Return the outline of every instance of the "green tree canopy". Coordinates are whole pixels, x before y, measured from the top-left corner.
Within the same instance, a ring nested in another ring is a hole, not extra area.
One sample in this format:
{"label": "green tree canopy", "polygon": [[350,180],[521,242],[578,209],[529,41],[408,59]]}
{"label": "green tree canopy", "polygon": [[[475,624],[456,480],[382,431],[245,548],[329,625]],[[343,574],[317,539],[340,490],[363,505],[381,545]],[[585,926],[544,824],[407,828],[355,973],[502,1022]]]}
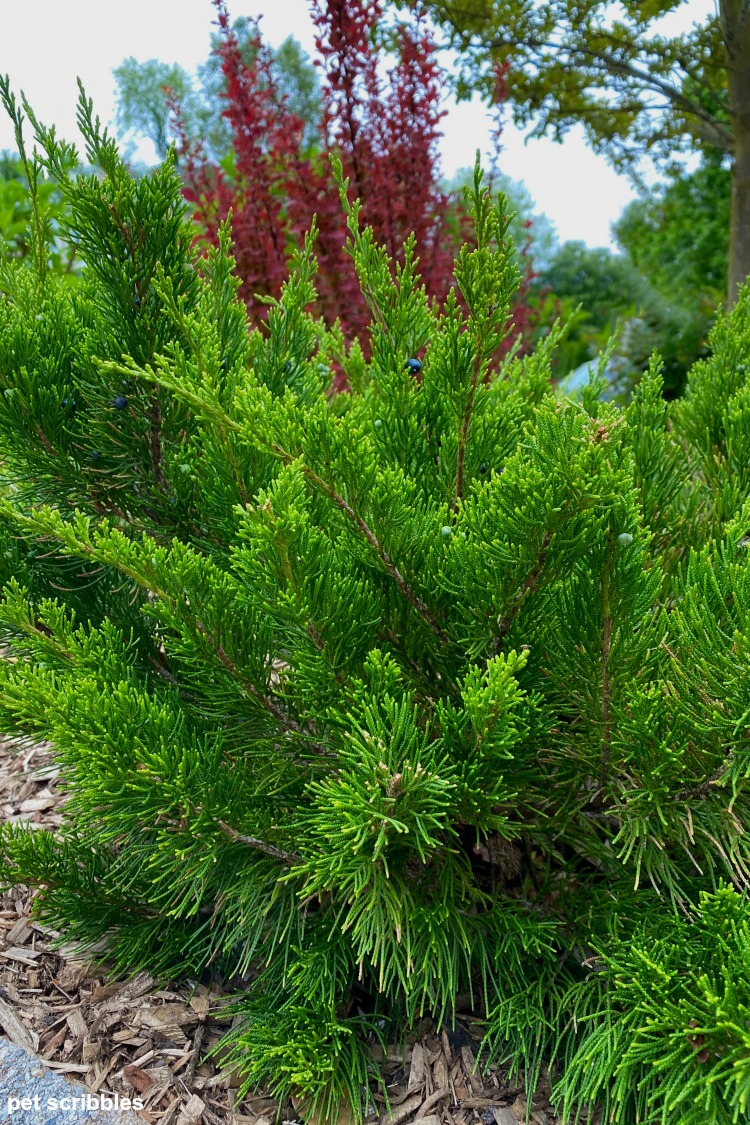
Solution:
{"label": "green tree canopy", "polygon": [[590,248],[580,241],[568,241],[561,246],[548,265],[540,269],[537,280],[540,286],[551,288],[559,296],[569,297],[582,305],[586,316],[596,323],[613,328],[617,317],[622,311],[638,304],[644,293],[644,280],[624,256],[617,255],[605,248]]}
{"label": "green tree canopy", "polygon": [[130,55],[113,71],[117,83],[116,124],[123,133],[150,140],[153,144],[159,159],[164,159],[170,143],[169,112],[167,91],[171,89],[179,101],[186,116],[191,119],[200,111],[200,104],[192,85],[190,77],[184,68],[178,64],[167,64],[155,58],[140,62]]}
{"label": "green tree canopy", "polygon": [[733,189],[729,244],[728,290],[730,301],[750,271],[750,7],[742,0],[719,0],[716,13],[677,36],[663,33],[663,17],[680,10],[690,12],[684,0],[649,0],[648,4],[625,0],[617,6],[601,0],[555,0],[544,4],[523,0],[425,0],[429,12],[448,30],[450,43],[460,51],[455,87],[462,97],[479,88],[489,100],[508,97],[516,124],[532,127],[532,136],[550,135],[560,141],[573,126],[581,123],[594,150],[604,153],[617,168],[636,174],[641,157],[648,156],[665,166],[673,163],[677,154],[697,149],[732,158]]}
{"label": "green tree canopy", "polygon": [[728,223],[731,199],[731,178],[728,170],[717,157],[706,156],[693,173],[675,178],[630,203],[614,227],[616,239],[635,267],[650,278],[652,284],[664,293],[671,293],[688,302],[708,302],[715,305],[722,298],[727,268],[728,240]]}
{"label": "green tree canopy", "polygon": [[[449,30],[453,44],[461,49],[455,82],[460,96],[480,89],[491,99],[508,94],[516,124],[533,127],[533,135],[550,134],[560,140],[574,124],[582,123],[593,147],[608,154],[619,168],[631,170],[644,152],[672,161],[676,149],[691,150],[697,146],[731,150],[732,134],[719,20],[714,18],[682,35],[668,38],[657,31],[661,17],[684,6],[684,0],[653,0],[645,4],[628,1],[616,6],[597,0],[557,0],[543,4],[522,0],[426,0],[432,15]],[[510,65],[498,91],[498,67]]]}

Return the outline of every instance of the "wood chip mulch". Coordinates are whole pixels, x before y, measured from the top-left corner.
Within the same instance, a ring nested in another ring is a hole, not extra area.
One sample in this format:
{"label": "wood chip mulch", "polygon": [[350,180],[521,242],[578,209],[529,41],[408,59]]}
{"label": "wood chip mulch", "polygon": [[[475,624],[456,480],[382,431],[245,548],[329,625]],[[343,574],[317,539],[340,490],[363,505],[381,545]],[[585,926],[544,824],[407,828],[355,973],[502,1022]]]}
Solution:
{"label": "wood chip mulch", "polygon": [[[232,998],[217,984],[175,983],[164,989],[145,972],[115,981],[56,932],[35,921],[31,913],[34,891],[17,885],[0,898],[0,1028],[10,1040],[43,1060],[46,1066],[83,1084],[90,1091],[143,1099],[142,1120],[163,1125],[270,1125],[277,1120],[289,1125],[305,1114],[291,1103],[282,1106],[260,1092],[237,1101],[238,1076],[222,1072],[218,1061],[206,1057],[231,1024],[224,1010]],[[390,1107],[388,1111],[378,1090],[373,1090],[371,1125],[515,1125],[528,1119],[534,1125],[558,1125],[548,1100],[549,1084],[543,1077],[530,1108],[518,1086],[507,1082],[504,1068],[474,1069],[479,1043],[477,1027],[468,1013],[451,1033],[437,1033],[430,1020],[422,1021],[419,1038],[404,1048],[387,1047],[384,1063]],[[57,790],[58,771],[50,745],[0,738],[0,821],[54,829],[60,825],[65,794]],[[343,1111],[341,1125],[349,1124]]]}

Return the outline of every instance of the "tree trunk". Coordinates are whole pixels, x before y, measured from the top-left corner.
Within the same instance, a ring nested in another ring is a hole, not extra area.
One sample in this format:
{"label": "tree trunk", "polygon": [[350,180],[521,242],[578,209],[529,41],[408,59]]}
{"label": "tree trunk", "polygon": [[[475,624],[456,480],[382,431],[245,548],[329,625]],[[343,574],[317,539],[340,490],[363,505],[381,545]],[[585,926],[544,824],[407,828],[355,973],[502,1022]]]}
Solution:
{"label": "tree trunk", "polygon": [[745,283],[750,273],[750,23],[744,0],[722,0],[720,7],[720,21],[726,56],[729,105],[734,141],[732,172],[732,190],[728,266],[727,305],[730,309],[736,302],[739,286]]}
{"label": "tree trunk", "polygon": [[735,148],[732,169],[732,186],[728,270],[727,304],[731,309],[737,298],[739,286],[745,282],[750,272],[750,110],[739,114],[733,114]]}

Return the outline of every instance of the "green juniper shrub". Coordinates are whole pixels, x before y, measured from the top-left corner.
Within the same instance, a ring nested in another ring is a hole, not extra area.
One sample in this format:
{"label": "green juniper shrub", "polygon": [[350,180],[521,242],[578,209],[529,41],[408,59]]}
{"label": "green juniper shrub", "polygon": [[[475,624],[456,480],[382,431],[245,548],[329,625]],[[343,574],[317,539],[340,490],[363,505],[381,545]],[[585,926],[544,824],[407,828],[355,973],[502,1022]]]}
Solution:
{"label": "green juniper shrub", "polygon": [[[0,307],[1,619],[0,718],[3,730],[53,740],[70,797],[59,833],[3,828],[4,881],[38,885],[41,916],[86,946],[104,940],[110,966],[198,976],[209,966],[246,983],[223,1049],[249,1088],[260,1082],[333,1120],[344,1103],[358,1117],[378,1076],[376,1042],[404,1034],[425,1014],[451,1026],[457,994],[468,992],[486,1028],[483,1058],[507,1058],[533,1089],[541,1064],[552,1064],[553,1093],[566,1122],[598,1103],[607,1122],[727,1125],[748,1120],[750,1089],[750,909],[747,902],[750,745],[750,289],[714,330],[712,355],[693,370],[684,400],[665,405],[656,357],[627,408],[599,402],[595,384],[575,403],[551,390],[550,365],[558,330],[530,357],[496,359],[516,281],[504,210],[483,193],[478,169],[472,192],[476,242],[458,255],[454,289],[434,308],[420,286],[413,243],[395,273],[340,184],[352,255],[372,313],[370,361],[305,311],[314,299],[314,231],[262,328],[251,328],[237,294],[228,229],[205,259],[194,252],[172,158],[145,178],[133,180],[82,94],[78,115],[95,175],[71,176],[71,151],[33,120],[42,160],[66,201],[66,237],[86,266],[73,290],[44,267],[45,254],[3,262]],[[343,366],[351,391],[331,396],[332,371]],[[20,130],[22,116],[5,83],[2,95]]]}

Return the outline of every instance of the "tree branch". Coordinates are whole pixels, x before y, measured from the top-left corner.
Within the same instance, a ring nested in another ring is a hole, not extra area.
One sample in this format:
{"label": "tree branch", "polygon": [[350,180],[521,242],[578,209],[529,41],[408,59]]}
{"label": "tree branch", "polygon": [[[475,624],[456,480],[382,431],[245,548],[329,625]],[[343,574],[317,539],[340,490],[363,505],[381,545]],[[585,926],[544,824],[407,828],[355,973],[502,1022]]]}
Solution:
{"label": "tree branch", "polygon": [[[581,45],[567,48],[569,69],[579,69],[586,66],[596,65],[610,74],[632,78],[645,90],[656,91],[664,95],[673,106],[678,107],[687,115],[695,119],[696,133],[704,142],[732,154],[734,147],[734,138],[731,130],[716,120],[698,103],[689,98],[684,92],[655,75],[630,63],[616,59],[603,51]],[[522,48],[537,52],[554,51],[558,57],[565,48],[558,44],[541,40],[505,38],[490,41],[487,48],[496,50],[503,47]]]}
{"label": "tree branch", "polygon": [[691,800],[695,798],[704,798],[708,796],[713,788],[717,785],[720,779],[727,769],[731,764],[731,757],[723,762],[721,766],[710,775],[706,777],[700,782],[693,786],[684,788],[675,794],[674,800],[682,802]]}
{"label": "tree branch", "polygon": [[257,838],[241,834],[225,822],[220,821],[219,826],[224,833],[235,842],[242,843],[257,850],[290,866],[301,863],[301,857],[297,854],[280,849]]}
{"label": "tree branch", "polygon": [[167,491],[167,481],[163,469],[163,461],[161,435],[161,409],[158,397],[158,387],[154,387],[154,393],[152,403],[148,413],[150,424],[150,432],[149,436],[151,459],[155,482],[162,491]]}
{"label": "tree branch", "polygon": [[730,130],[717,121],[701,106],[675,87],[653,75],[631,64],[613,59],[604,52],[582,47],[578,49],[583,56],[587,55],[611,74],[623,74],[637,81],[646,89],[651,89],[663,94],[673,105],[678,106],[687,114],[694,116],[700,124],[700,131],[704,133],[706,142],[731,153],[734,147],[734,137]]}
{"label": "tree branch", "polygon": [[[196,621],[195,626],[198,631],[207,641],[215,654],[232,676],[249,695],[266,709],[285,729],[303,737],[305,733],[299,724],[287,715],[275,704],[273,700],[263,693],[249,680],[245,677],[220,644],[212,637],[201,621]],[[310,742],[309,747],[323,756],[330,757],[337,757],[334,753],[318,743]]]}
{"label": "tree branch", "polygon": [[463,490],[465,451],[468,437],[468,433],[479,374],[482,363],[482,350],[477,346],[476,352],[473,364],[469,394],[458,437],[458,441],[454,503],[454,511],[458,506]]}
{"label": "tree branch", "polygon": [[527,592],[534,590],[538,579],[546,562],[548,547],[552,537],[551,533],[547,531],[542,537],[540,554],[536,564],[528,575],[515,595],[510,606],[499,623],[498,632],[491,645],[491,655],[495,655],[499,652],[503,640],[519,611],[523,600]]}
{"label": "tree branch", "polygon": [[[349,503],[331,486],[306,465],[300,463],[300,471],[314,484],[319,488],[340,508],[362,533],[377,555],[405,598],[416,610],[431,630],[443,644],[449,644],[449,638],[437,622],[426,603],[413,591],[403,576],[364,519],[356,513]],[[274,451],[289,461],[294,460],[291,455],[274,445]]]}

